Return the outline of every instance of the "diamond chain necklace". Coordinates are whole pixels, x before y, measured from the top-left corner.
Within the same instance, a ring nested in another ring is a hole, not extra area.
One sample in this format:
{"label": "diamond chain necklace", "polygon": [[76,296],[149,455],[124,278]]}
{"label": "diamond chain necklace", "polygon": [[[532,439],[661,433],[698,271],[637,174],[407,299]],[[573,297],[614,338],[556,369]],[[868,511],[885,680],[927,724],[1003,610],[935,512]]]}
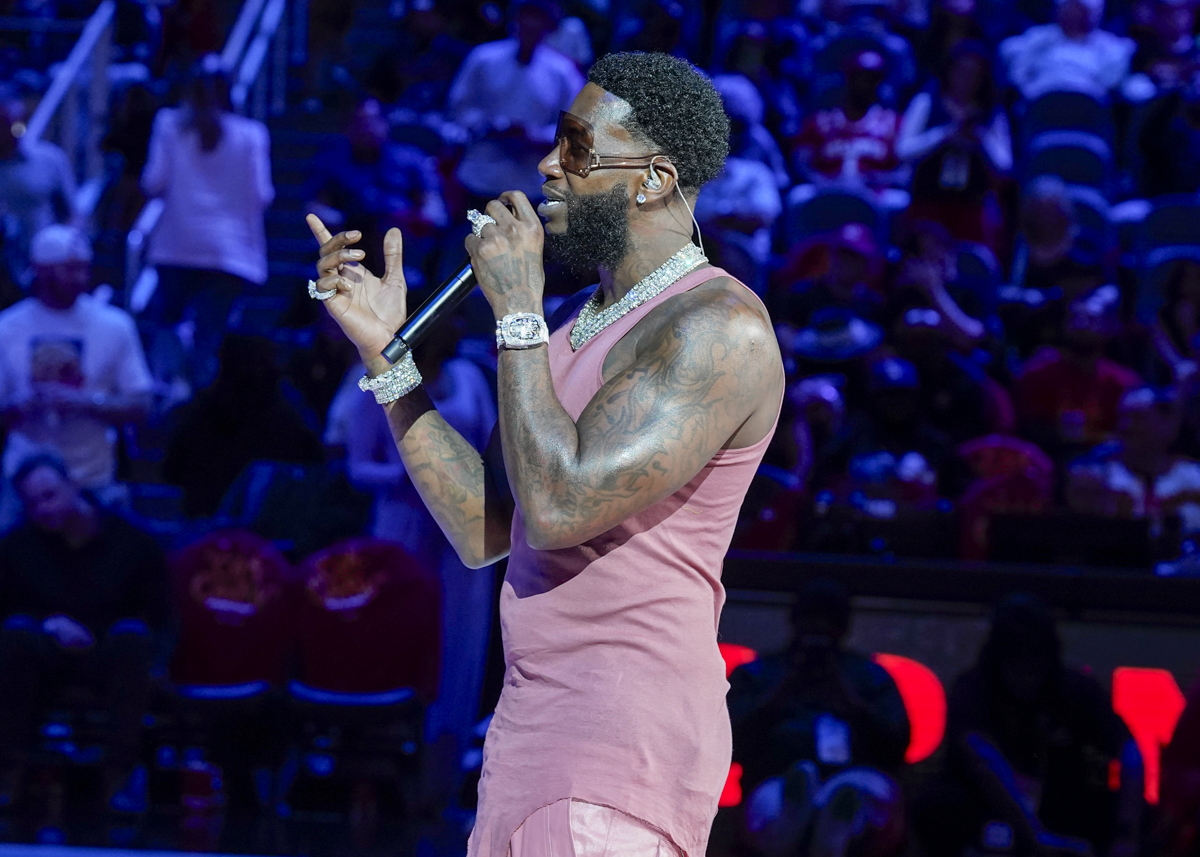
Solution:
{"label": "diamond chain necklace", "polygon": [[634,285],[619,301],[601,311],[599,307],[603,296],[601,288],[597,288],[590,299],[582,306],[570,335],[571,350],[577,350],[602,331],[639,306],[655,297],[684,276],[708,260],[699,247],[689,242],[661,266]]}

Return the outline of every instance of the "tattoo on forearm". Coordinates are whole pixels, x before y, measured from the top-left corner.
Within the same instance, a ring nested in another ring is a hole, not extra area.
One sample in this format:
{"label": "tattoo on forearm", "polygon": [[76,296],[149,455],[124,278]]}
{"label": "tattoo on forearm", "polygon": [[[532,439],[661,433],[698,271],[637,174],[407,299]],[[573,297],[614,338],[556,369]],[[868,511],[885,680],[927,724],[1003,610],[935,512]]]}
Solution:
{"label": "tattoo on forearm", "polygon": [[424,394],[414,393],[411,401],[401,400],[387,407],[389,424],[409,476],[420,495],[448,539],[466,563],[478,563],[506,552],[508,521],[496,517],[504,514],[496,491],[480,453],[447,423]]}

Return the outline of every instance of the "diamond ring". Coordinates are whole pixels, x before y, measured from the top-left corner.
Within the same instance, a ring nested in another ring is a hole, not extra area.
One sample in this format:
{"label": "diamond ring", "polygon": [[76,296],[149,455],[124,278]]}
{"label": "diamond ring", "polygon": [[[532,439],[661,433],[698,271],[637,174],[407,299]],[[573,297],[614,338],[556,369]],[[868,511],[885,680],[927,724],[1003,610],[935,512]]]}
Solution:
{"label": "diamond ring", "polygon": [[482,213],[475,209],[472,209],[467,212],[467,219],[471,222],[473,234],[477,237],[481,236],[482,229],[487,225],[496,223],[495,219],[489,215]]}
{"label": "diamond ring", "polygon": [[322,291],[318,289],[315,281],[309,279],[308,284],[308,293],[310,297],[322,301],[330,299],[338,293],[336,288],[326,291]]}

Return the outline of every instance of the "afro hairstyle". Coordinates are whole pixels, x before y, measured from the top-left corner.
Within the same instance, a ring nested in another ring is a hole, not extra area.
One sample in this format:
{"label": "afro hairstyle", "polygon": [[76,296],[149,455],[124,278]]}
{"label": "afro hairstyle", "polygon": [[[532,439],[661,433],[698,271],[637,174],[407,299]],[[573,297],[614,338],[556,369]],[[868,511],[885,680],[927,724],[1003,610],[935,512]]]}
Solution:
{"label": "afro hairstyle", "polygon": [[722,172],[729,149],[730,124],[720,96],[706,75],[687,61],[662,53],[627,52],[609,54],[599,59],[588,72],[588,81],[630,104],[631,112],[621,124],[640,142],[665,154],[678,170],[679,184],[684,190],[695,191]]}

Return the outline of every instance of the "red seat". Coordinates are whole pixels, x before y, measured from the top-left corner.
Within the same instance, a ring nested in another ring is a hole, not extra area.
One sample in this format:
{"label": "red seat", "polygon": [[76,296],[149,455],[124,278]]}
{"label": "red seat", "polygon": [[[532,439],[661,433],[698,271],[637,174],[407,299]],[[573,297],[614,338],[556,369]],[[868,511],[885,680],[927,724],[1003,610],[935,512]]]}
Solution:
{"label": "red seat", "polygon": [[185,685],[226,686],[264,682],[273,684],[282,683],[294,642],[295,587],[287,560],[269,541],[246,531],[228,530],[209,534],[172,556],[171,567],[181,631],[171,670],[175,683]]}
{"label": "red seat", "polygon": [[411,686],[427,703],[437,695],[441,645],[441,586],[439,577],[397,543],[368,538],[346,540],[309,557],[302,565],[303,589],[298,618],[300,649],[300,681],[311,688],[342,693],[373,694]]}

